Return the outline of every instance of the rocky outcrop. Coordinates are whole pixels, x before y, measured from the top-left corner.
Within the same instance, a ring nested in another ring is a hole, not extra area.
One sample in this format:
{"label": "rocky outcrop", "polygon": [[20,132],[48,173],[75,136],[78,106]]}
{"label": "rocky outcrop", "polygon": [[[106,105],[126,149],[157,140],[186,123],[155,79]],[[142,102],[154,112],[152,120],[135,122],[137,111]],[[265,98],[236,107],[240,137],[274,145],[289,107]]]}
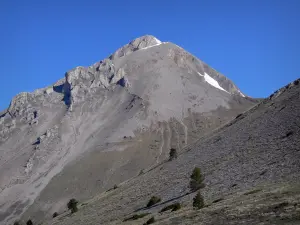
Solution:
{"label": "rocky outcrop", "polygon": [[33,98],[32,94],[27,92],[22,92],[13,98],[8,109],[8,112],[14,117],[22,115],[27,109],[27,108],[31,106],[27,104],[29,104],[29,103]]}

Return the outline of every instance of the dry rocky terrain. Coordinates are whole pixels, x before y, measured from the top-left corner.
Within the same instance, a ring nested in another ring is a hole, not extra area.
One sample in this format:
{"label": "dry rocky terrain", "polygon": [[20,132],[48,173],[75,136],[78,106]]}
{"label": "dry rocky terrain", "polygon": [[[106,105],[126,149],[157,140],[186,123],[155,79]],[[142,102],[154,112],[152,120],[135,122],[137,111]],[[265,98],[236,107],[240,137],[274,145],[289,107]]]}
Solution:
{"label": "dry rocky terrain", "polygon": [[[263,100],[254,99],[244,95],[230,80],[175,44],[160,41],[153,36],[147,35],[132,41],[107,58],[87,67],[78,67],[67,72],[65,78],[48,87],[39,89],[32,93],[21,93],[13,99],[8,109],[0,114],[0,224],[10,224],[19,219],[24,222],[31,218],[35,224],[143,224],[154,215],[157,224],[239,224],[239,220],[246,224],[281,224],[295,224],[299,218],[299,185],[300,149],[299,134],[300,130],[299,79]],[[204,209],[193,211],[191,204],[194,193],[189,193],[188,185],[190,173],[196,165],[202,169],[206,186],[202,191],[206,204]],[[79,211],[73,215],[66,211],[66,203],[72,198],[79,200]],[[175,202],[180,202],[183,206],[178,212],[158,213],[162,208]],[[163,201],[151,208],[144,207],[152,195],[160,196]],[[151,213],[146,217],[133,221],[121,222],[128,216],[141,213]],[[168,161],[168,155],[171,148],[175,148],[179,154],[176,160]],[[51,218],[54,212],[58,213],[59,217]]]}

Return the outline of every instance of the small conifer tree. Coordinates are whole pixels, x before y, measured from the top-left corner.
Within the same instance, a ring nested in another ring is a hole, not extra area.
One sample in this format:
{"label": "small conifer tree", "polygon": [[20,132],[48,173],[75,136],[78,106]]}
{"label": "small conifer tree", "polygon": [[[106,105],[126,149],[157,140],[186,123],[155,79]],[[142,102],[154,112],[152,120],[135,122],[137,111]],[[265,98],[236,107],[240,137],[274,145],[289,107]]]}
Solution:
{"label": "small conifer tree", "polygon": [[190,179],[190,184],[189,186],[191,191],[194,192],[200,189],[200,188],[204,188],[204,186],[205,186],[203,182],[204,180],[204,178],[201,172],[200,168],[196,167],[195,167],[193,171],[191,177],[190,175],[191,181]]}
{"label": "small conifer tree", "polygon": [[77,206],[78,202],[77,200],[73,198],[73,199],[70,200],[67,205],[68,209],[71,210],[71,213],[74,213],[78,211],[78,210]]}
{"label": "small conifer tree", "polygon": [[199,190],[197,194],[193,199],[193,207],[199,209],[203,208],[204,206],[204,201],[203,197],[200,192]]}
{"label": "small conifer tree", "polygon": [[147,207],[149,207],[156,204],[157,203],[161,201],[161,198],[160,198],[156,196],[152,196],[148,203],[147,202]]}
{"label": "small conifer tree", "polygon": [[169,154],[169,161],[171,161],[177,158],[178,156],[176,149],[172,148],[171,147]]}
{"label": "small conifer tree", "polygon": [[151,217],[147,222],[142,225],[147,225],[155,223],[155,218],[153,217]]}

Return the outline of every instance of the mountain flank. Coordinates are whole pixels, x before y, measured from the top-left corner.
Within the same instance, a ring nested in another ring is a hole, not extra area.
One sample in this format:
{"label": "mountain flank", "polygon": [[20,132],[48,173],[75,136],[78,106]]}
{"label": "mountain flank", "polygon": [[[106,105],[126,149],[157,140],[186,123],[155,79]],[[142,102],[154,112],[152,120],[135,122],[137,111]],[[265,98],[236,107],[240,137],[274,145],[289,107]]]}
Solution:
{"label": "mountain flank", "polygon": [[[155,216],[155,224],[286,224],[299,224],[300,198],[300,185],[299,181],[300,171],[300,107],[298,103],[300,96],[300,80],[296,80],[273,94],[246,112],[239,115],[232,121],[203,137],[183,150],[177,159],[171,161],[167,160],[156,166],[144,171],[144,173],[122,183],[118,184],[118,188],[111,191],[100,193],[93,198],[83,203],[78,213],[70,217],[65,213],[46,224],[129,224],[144,224],[150,217]],[[201,167],[204,177],[205,188],[201,189],[205,202],[205,208],[198,210],[193,209],[192,200],[196,193],[190,193],[188,184],[192,170],[196,166]],[[164,207],[179,202],[182,208],[174,212],[160,212]],[[151,207],[144,207],[152,195],[161,197],[161,202]],[[123,222],[124,218],[143,213],[150,213],[146,217],[133,221]]]}

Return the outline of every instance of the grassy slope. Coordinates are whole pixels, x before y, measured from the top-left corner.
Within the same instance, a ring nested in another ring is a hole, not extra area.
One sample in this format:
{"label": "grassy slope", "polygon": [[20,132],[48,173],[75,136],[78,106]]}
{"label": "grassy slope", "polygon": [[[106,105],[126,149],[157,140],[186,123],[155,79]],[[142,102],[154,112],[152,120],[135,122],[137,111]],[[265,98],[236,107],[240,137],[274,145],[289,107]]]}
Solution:
{"label": "grassy slope", "polygon": [[[154,213],[144,218],[134,221],[126,222],[122,224],[127,225],[141,224],[154,215],[157,224],[205,224],[209,225],[220,224],[284,224],[300,224],[300,184],[293,183],[295,184],[281,184],[256,188],[249,191],[238,193],[224,197],[217,203],[208,202],[205,208],[198,210],[193,209],[191,205],[187,205],[180,210],[175,212]],[[121,224],[121,221],[117,220],[108,224],[112,225]]]}

